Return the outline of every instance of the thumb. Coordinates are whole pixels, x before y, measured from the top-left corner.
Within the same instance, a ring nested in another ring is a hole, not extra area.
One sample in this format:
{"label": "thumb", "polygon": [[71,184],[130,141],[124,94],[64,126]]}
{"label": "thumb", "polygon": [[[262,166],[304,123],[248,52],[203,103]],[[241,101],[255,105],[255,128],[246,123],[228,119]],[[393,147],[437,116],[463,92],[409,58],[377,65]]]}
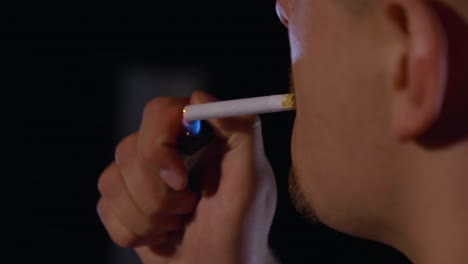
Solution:
{"label": "thumb", "polygon": [[[214,129],[217,136],[222,139],[226,141],[230,149],[233,149],[237,147],[246,140],[252,140],[252,136],[255,134],[261,133],[261,126],[260,117],[253,115],[249,115],[245,116],[233,117],[227,118],[223,118],[207,120]],[[192,95],[190,102],[192,104],[196,104],[209,103],[219,101],[217,98],[203,91],[195,91]]]}
{"label": "thumb", "polygon": [[[258,177],[262,177],[266,167],[269,167],[264,151],[260,117],[253,115],[247,116],[213,119],[208,121],[213,128],[218,138],[224,141],[228,149],[225,149],[222,167],[223,174],[219,187],[220,189],[227,188],[228,192],[243,190],[247,187],[254,187],[252,183],[258,181]],[[191,103],[196,104],[214,102],[218,100],[216,98],[202,91],[197,91],[192,96]]]}

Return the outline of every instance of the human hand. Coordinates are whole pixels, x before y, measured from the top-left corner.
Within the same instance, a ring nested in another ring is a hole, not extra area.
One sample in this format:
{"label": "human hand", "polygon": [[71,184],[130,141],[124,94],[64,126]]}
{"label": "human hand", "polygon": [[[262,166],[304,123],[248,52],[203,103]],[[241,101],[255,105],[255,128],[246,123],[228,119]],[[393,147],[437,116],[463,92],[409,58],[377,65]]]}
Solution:
{"label": "human hand", "polygon": [[209,121],[219,139],[209,146],[206,154],[189,175],[199,179],[198,190],[191,190],[188,186],[189,177],[179,152],[176,148],[177,139],[183,129],[181,123],[183,107],[189,103],[196,104],[212,101],[215,99],[203,92],[197,92],[190,98],[157,98],[146,106],[140,130],[124,139],[117,148],[115,161],[101,175],[98,186],[102,196],[98,203],[98,212],[113,241],[120,246],[135,248],[143,263],[273,263],[268,246],[268,234],[273,217],[277,199],[276,186],[272,169],[264,153],[260,119],[254,116],[219,119]]}

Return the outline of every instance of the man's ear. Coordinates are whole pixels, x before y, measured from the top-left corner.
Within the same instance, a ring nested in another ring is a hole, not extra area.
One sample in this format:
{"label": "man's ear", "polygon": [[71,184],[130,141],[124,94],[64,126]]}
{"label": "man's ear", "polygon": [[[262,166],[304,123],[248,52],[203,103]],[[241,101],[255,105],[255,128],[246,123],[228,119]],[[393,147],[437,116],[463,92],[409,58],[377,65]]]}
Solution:
{"label": "man's ear", "polygon": [[429,1],[421,0],[386,0],[384,6],[389,23],[402,37],[398,39],[400,48],[394,55],[399,57],[394,60],[391,72],[393,100],[392,105],[392,123],[395,136],[402,141],[413,140],[425,133],[438,119],[442,110],[442,105],[447,87],[448,56],[447,37],[440,18]]}

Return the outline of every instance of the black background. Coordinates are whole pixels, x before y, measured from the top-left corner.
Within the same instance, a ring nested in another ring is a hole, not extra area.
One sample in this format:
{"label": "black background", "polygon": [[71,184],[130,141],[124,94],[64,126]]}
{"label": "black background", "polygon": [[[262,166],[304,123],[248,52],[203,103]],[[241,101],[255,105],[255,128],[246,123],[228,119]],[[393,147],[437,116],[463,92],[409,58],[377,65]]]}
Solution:
{"label": "black background", "polygon": [[[1,233],[3,258],[15,257],[9,263],[26,263],[32,261],[51,263],[109,263],[109,239],[96,214],[95,205],[98,199],[96,184],[99,174],[112,159],[114,148],[120,139],[116,133],[116,113],[119,107],[116,98],[119,75],[122,69],[131,65],[142,65],[164,67],[171,69],[182,67],[200,68],[207,74],[207,87],[203,87],[222,99],[228,99],[282,93],[287,92],[290,65],[287,32],[276,17],[273,1],[248,1],[232,3],[188,3],[176,1],[177,3],[143,7],[136,4],[107,7],[99,10],[91,6],[84,8],[69,6],[65,9],[41,11],[13,11],[2,16],[1,66],[3,171]],[[276,172],[279,189],[279,201],[277,213],[271,233],[271,246],[284,263],[407,263],[399,253],[380,245],[355,239],[322,227],[306,223],[291,207],[287,191],[287,177],[290,161],[289,150],[290,136],[294,115],[290,113],[263,116],[266,152]]]}

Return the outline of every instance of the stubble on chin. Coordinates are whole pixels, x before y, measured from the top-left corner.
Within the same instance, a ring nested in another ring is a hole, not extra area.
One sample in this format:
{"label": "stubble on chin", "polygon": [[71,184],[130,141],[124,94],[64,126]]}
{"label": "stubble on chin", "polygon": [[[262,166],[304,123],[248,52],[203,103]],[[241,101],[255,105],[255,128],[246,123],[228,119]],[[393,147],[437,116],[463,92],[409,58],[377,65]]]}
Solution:
{"label": "stubble on chin", "polygon": [[290,170],[288,180],[289,194],[292,202],[297,211],[302,215],[309,221],[316,224],[320,224],[321,223],[316,214],[314,209],[312,205],[308,200],[304,190],[302,188],[294,168],[293,166]]}

